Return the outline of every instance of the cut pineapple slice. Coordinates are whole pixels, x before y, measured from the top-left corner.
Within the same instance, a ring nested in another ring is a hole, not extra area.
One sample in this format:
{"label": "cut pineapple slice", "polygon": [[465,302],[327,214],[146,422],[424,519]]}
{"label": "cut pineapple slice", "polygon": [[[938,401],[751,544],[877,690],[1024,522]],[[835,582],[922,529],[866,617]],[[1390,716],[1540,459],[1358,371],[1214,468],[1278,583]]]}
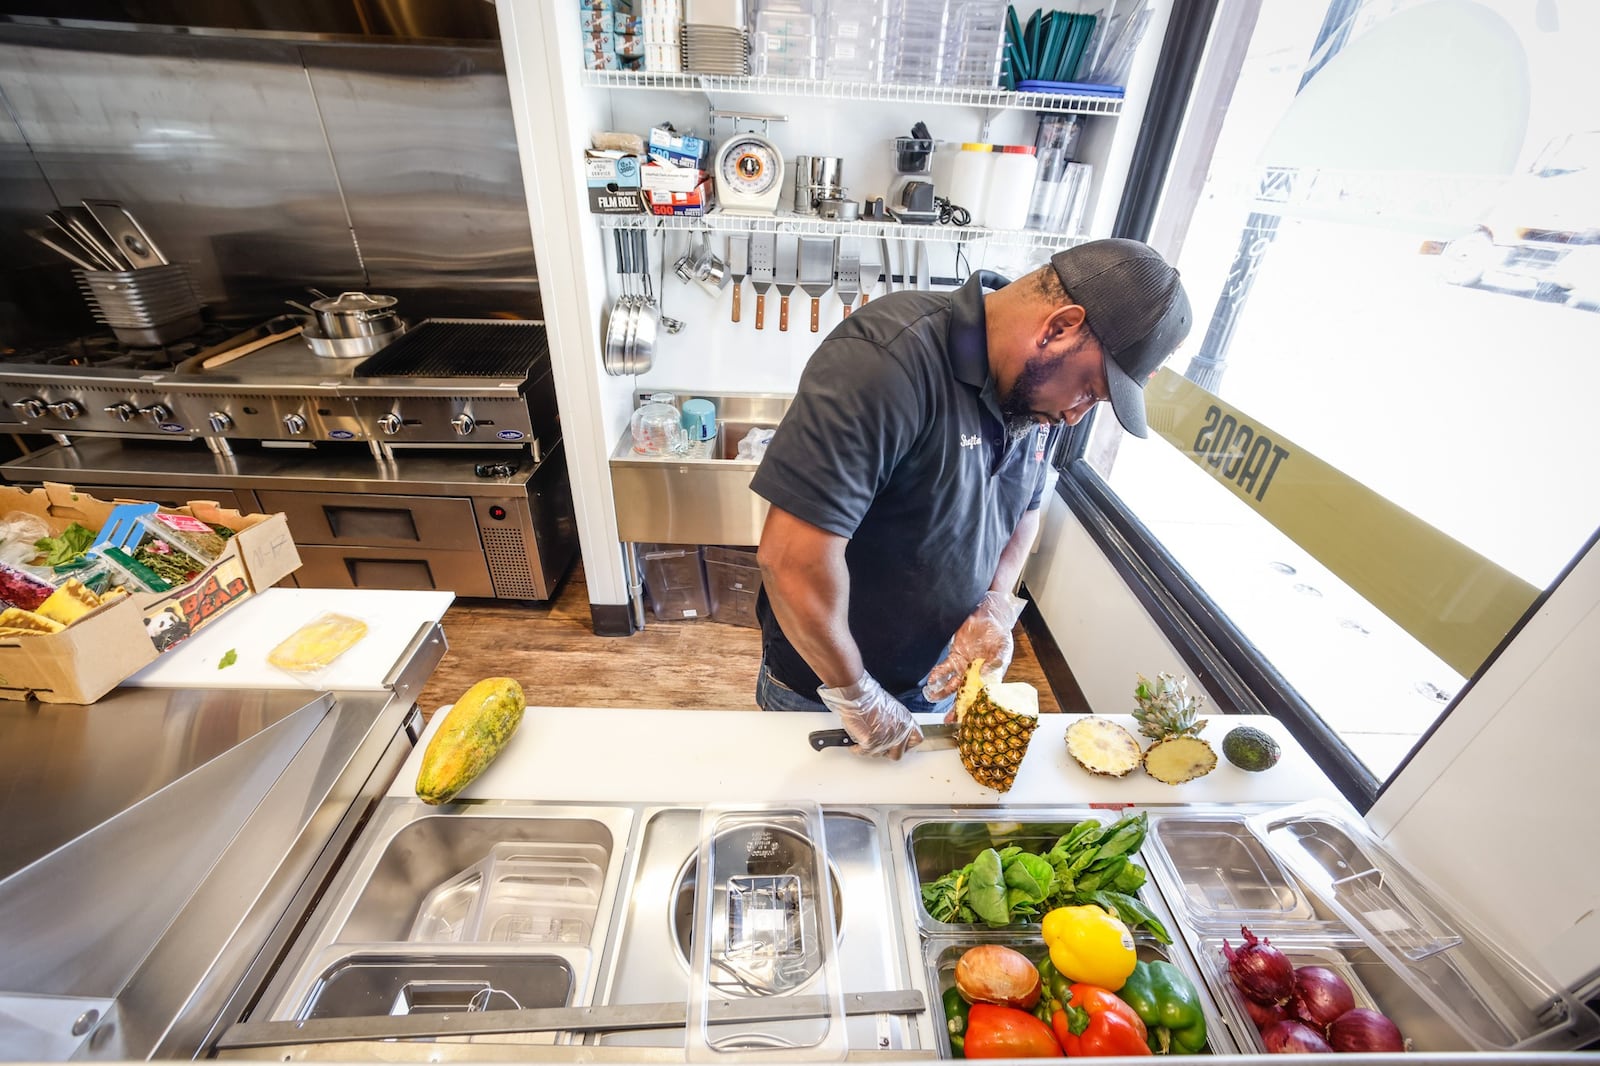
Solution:
{"label": "cut pineapple slice", "polygon": [[1094,774],[1113,777],[1124,777],[1140,764],[1141,750],[1137,741],[1127,729],[1111,720],[1090,715],[1074,722],[1067,729],[1065,736],[1068,753],[1080,766]]}
{"label": "cut pineapple slice", "polygon": [[1154,744],[1145,752],[1143,762],[1147,773],[1164,783],[1176,785],[1201,777],[1211,772],[1217,766],[1217,756],[1207,741],[1194,736],[1180,735],[1168,737]]}

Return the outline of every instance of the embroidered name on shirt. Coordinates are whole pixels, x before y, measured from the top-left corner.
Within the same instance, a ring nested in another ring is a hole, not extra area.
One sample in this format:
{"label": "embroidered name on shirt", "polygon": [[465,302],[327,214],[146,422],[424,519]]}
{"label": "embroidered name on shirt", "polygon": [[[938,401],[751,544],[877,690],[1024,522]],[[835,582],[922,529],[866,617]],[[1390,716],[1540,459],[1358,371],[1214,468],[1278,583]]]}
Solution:
{"label": "embroidered name on shirt", "polygon": [[981,436],[976,434],[970,435],[964,433],[960,435],[960,447],[965,448],[975,448],[981,445],[982,441]]}

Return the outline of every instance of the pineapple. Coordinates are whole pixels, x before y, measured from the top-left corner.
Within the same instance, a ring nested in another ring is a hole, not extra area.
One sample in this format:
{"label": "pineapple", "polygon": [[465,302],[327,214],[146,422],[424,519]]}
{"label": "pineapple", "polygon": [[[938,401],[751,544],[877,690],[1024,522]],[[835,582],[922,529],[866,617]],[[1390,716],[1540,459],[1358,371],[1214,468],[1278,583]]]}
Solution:
{"label": "pineapple", "polygon": [[986,684],[981,677],[982,659],[970,664],[956,699],[958,751],[964,767],[976,781],[999,792],[1009,791],[1038,722],[1038,694],[1034,687],[1025,683]]}
{"label": "pineapple", "polygon": [[1119,724],[1099,716],[1085,716],[1068,726],[1065,737],[1068,754],[1081,766],[1093,774],[1112,777],[1124,777],[1140,764],[1142,753],[1139,743],[1129,731]]}
{"label": "pineapple", "polygon": [[1133,713],[1143,735],[1156,741],[1144,754],[1143,761],[1146,772],[1167,784],[1180,784],[1205,775],[1217,766],[1217,757],[1209,743],[1197,736],[1207,723],[1196,718],[1205,697],[1190,697],[1187,692],[1188,680],[1161,671],[1155,683],[1141,675],[1134,694],[1138,705]]}

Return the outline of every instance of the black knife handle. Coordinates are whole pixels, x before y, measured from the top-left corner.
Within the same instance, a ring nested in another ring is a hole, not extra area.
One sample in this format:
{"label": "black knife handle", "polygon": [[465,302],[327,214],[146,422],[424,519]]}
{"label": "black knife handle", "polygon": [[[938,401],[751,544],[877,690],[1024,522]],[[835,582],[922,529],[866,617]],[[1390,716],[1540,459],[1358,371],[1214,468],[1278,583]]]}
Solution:
{"label": "black knife handle", "polygon": [[857,742],[842,728],[814,731],[809,734],[809,741],[814,750],[821,751],[828,748],[856,746]]}

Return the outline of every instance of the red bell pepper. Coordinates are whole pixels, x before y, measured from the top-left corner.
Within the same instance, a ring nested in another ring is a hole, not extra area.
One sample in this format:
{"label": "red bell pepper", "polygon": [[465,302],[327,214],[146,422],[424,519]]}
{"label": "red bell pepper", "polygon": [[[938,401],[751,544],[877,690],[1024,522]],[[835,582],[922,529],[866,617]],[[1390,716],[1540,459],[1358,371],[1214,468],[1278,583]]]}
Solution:
{"label": "red bell pepper", "polygon": [[1150,1055],[1145,1023],[1133,1009],[1109,990],[1085,983],[1074,983],[1070,988],[1069,999],[1052,1016],[1052,1030],[1067,1057]]}
{"label": "red bell pepper", "polygon": [[1061,1057],[1062,1051],[1051,1029],[1029,1012],[987,1003],[972,1004],[967,1022],[963,1056],[969,1059],[1005,1058]]}

